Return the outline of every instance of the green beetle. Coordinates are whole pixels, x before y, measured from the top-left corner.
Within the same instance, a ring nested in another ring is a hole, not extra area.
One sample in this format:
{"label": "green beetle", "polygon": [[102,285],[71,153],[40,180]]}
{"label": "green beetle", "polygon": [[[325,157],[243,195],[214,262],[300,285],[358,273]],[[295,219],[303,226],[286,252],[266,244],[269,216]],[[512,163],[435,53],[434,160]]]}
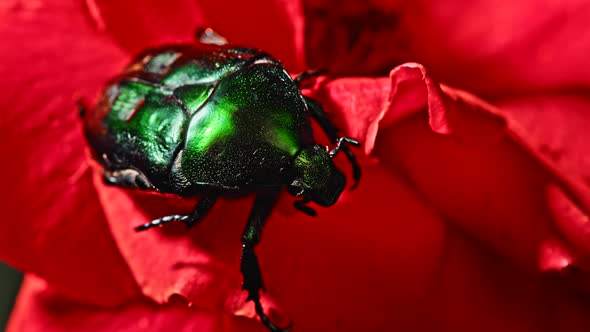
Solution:
{"label": "green beetle", "polygon": [[[321,206],[334,205],[345,186],[346,178],[331,160],[341,149],[352,164],[355,186],[361,175],[360,168],[346,144],[359,145],[355,139],[339,136],[319,103],[302,95],[299,88],[301,81],[315,73],[307,72],[293,80],[281,63],[263,51],[232,46],[210,30],[205,30],[197,44],[164,47],[143,52],[127,68],[124,73],[110,82],[96,105],[87,111],[81,108],[85,134],[94,158],[104,167],[104,179],[107,184],[130,188],[176,194],[183,197],[202,195],[192,214],[166,216],[137,227],[138,232],[173,221],[183,222],[189,227],[201,221],[220,196],[256,193],[256,197],[242,240],[241,270],[244,280],[243,287],[254,304],[261,321],[272,331],[284,331],[269,321],[261,306],[259,293],[263,283],[257,257],[253,249],[259,241],[263,227],[281,189],[286,186],[290,194],[302,198],[294,203],[296,208],[309,215],[317,215],[307,204],[312,201]],[[310,118],[316,120],[336,146],[331,150],[315,143]]]}

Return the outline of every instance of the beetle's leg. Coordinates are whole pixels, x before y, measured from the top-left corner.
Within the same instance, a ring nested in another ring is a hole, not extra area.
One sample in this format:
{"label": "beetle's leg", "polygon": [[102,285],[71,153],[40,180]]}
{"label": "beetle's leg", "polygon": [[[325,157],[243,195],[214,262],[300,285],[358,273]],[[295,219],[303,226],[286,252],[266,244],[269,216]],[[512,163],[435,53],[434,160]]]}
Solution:
{"label": "beetle's leg", "polygon": [[135,169],[129,168],[130,169],[107,170],[105,169],[103,173],[103,179],[106,184],[111,185],[127,188],[146,190],[152,190],[156,188],[153,185],[147,178],[143,173]]}
{"label": "beetle's leg", "polygon": [[306,204],[310,202],[312,200],[308,197],[304,197],[303,199],[298,201],[294,201],[294,207],[300,211],[308,215],[313,217],[317,216],[317,212],[312,208],[306,205]]}
{"label": "beetle's leg", "polygon": [[316,70],[308,70],[301,73],[297,76],[295,77],[294,81],[299,88],[301,89],[304,82],[310,79],[310,78],[314,78],[318,76],[323,75],[327,73],[327,69],[320,69]]}
{"label": "beetle's leg", "polygon": [[181,221],[186,224],[187,229],[195,225],[205,217],[205,216],[211,209],[217,200],[218,196],[216,195],[207,195],[199,200],[192,213],[188,215],[171,215],[156,219],[142,225],[135,227],[135,231],[143,231],[153,227],[155,227],[174,221]]}
{"label": "beetle's leg", "polygon": [[259,242],[263,228],[278,196],[279,190],[269,190],[271,191],[258,193],[248,219],[247,225],[243,234],[242,239],[241,271],[244,280],[242,288],[248,292],[247,301],[253,301],[255,305],[255,309],[257,314],[263,323],[273,332],[284,332],[289,330],[290,326],[284,329],[278,327],[271,322],[264,312],[260,300],[260,290],[264,288],[259,263],[254,248]]}
{"label": "beetle's leg", "polygon": [[353,190],[357,186],[361,176],[361,170],[355,156],[345,143],[349,143],[348,138],[343,138],[343,143],[339,138],[337,134],[337,128],[333,126],[321,104],[313,99],[305,96],[304,98],[313,118],[317,121],[330,140],[335,143],[339,143],[338,149],[343,151],[351,164],[353,172],[353,177],[355,181],[354,185],[352,186]]}
{"label": "beetle's leg", "polygon": [[358,147],[360,144],[358,141],[349,137],[341,137],[337,139],[337,144],[335,148],[328,152],[330,158],[332,158],[337,155],[338,151],[345,147],[344,143],[352,144],[353,145]]}

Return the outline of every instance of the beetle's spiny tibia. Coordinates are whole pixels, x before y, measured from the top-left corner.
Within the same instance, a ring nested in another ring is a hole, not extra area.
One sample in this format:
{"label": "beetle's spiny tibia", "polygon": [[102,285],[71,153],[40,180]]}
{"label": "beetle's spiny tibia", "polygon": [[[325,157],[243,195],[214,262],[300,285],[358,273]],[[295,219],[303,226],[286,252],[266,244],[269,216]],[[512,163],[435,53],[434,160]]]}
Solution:
{"label": "beetle's spiny tibia", "polygon": [[171,216],[166,216],[162,218],[156,219],[142,225],[138,226],[134,228],[136,232],[142,231],[168,223],[174,221],[186,221],[191,217],[188,215],[169,215]]}

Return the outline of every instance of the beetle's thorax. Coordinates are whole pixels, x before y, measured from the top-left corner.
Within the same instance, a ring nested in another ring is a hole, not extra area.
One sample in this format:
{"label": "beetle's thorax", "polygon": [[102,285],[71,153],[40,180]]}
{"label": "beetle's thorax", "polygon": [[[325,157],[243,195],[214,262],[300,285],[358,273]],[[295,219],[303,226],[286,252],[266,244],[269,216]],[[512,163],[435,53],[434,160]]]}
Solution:
{"label": "beetle's thorax", "polygon": [[346,178],[338,168],[337,169],[325,148],[319,145],[315,145],[311,147],[303,149],[298,153],[294,160],[293,169],[295,174],[293,181],[289,184],[288,189],[291,194],[298,197],[302,196],[323,206],[330,206],[336,202],[344,188],[346,183]]}

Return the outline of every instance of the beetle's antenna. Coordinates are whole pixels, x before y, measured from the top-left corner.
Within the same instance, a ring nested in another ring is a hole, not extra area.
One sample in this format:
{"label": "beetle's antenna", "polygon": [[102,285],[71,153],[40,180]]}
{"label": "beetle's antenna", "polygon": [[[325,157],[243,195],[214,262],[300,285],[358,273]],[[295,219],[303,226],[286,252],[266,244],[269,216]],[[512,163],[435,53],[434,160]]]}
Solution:
{"label": "beetle's antenna", "polygon": [[352,138],[348,137],[341,137],[337,139],[337,143],[336,147],[332,150],[328,152],[330,158],[331,158],[335,157],[341,148],[344,142],[347,143],[351,144],[355,146],[360,146],[360,143],[356,140]]}

